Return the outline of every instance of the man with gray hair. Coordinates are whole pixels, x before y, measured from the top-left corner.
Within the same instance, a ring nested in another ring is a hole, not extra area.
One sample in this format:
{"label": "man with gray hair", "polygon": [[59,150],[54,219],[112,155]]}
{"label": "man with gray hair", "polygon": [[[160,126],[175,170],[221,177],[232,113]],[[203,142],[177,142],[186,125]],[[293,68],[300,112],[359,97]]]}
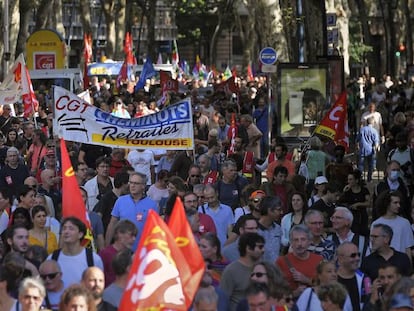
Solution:
{"label": "man with gray hair", "polygon": [[412,269],[410,260],[407,254],[402,252],[397,251],[390,246],[393,235],[393,231],[391,227],[386,224],[374,224],[371,229],[370,236],[372,253],[368,256],[362,259],[361,271],[368,275],[374,281],[378,276],[378,269],[388,263],[398,267],[400,272],[404,276],[410,276]]}
{"label": "man with gray hair", "polygon": [[290,240],[292,252],[291,252],[284,256],[279,257],[276,261],[277,265],[281,270],[289,284],[290,287],[293,292],[294,297],[299,297],[305,288],[312,286],[313,281],[316,277],[316,269],[319,263],[323,260],[322,256],[313,253],[308,250],[312,240],[312,234],[308,227],[303,224],[293,226],[290,232]]}
{"label": "man with gray hair", "polygon": [[46,295],[46,291],[44,286],[40,280],[36,278],[29,277],[24,279],[20,285],[19,290],[18,299],[18,303],[15,309],[19,311],[19,305],[22,310],[39,310]]}
{"label": "man with gray hair", "polygon": [[308,227],[312,234],[312,240],[308,250],[313,253],[320,255],[326,260],[333,260],[334,258],[336,247],[334,243],[324,237],[324,215],[318,210],[311,209],[307,212],[304,219],[304,224]]}
{"label": "man with gray hair", "polygon": [[193,311],[216,311],[218,306],[218,296],[213,286],[210,285],[209,287],[203,287],[199,288],[195,296],[194,300],[194,304]]}
{"label": "man with gray hair", "polygon": [[242,176],[238,174],[236,162],[230,160],[226,160],[221,166],[222,178],[217,181],[216,185],[219,201],[229,206],[234,210],[238,207],[242,207],[241,201],[242,191],[247,184],[249,183],[247,179]]}
{"label": "man with gray hair", "polygon": [[363,236],[355,233],[351,231],[351,228],[353,220],[353,215],[351,211],[345,207],[339,206],[335,208],[335,211],[331,218],[332,226],[334,233],[327,238],[331,240],[335,243],[336,247],[345,242],[351,242],[355,244],[358,248],[359,253],[361,253],[361,259],[366,256],[370,254],[369,244],[369,240]]}
{"label": "man with gray hair", "polygon": [[12,191],[14,195],[17,195],[17,189],[24,184],[25,179],[30,176],[30,173],[28,167],[20,161],[19,156],[19,150],[14,147],[10,147],[7,151],[6,159],[6,163],[4,167],[0,171],[0,188],[8,188]]}
{"label": "man with gray hair", "polygon": [[145,192],[147,178],[145,174],[135,172],[129,175],[129,194],[120,196],[116,201],[111,214],[111,219],[106,232],[106,246],[110,244],[114,233],[114,229],[119,220],[124,219],[129,219],[136,225],[138,232],[133,248],[134,252],[136,250],[143,228],[148,216],[149,210],[155,210],[158,214],[158,204],[150,198],[145,196],[144,190]]}

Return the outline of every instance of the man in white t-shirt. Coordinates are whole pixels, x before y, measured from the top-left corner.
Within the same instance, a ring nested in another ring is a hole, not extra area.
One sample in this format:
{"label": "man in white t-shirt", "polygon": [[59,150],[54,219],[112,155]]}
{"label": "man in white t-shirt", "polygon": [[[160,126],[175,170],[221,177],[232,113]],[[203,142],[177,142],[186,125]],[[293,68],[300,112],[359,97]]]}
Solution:
{"label": "man in white t-shirt", "polygon": [[103,270],[104,269],[102,260],[99,255],[92,251],[87,249],[80,244],[86,233],[87,228],[82,221],[75,217],[67,217],[62,221],[60,242],[62,247],[53,253],[49,255],[47,259],[53,259],[57,261],[63,272],[62,278],[65,288],[73,284],[81,282],[83,271],[90,266],[96,266]]}
{"label": "man in white t-shirt", "polygon": [[136,172],[144,174],[147,176],[147,188],[155,182],[155,161],[153,152],[149,150],[137,149],[139,150],[134,150],[130,151],[127,157],[128,162],[129,162]]}
{"label": "man in white t-shirt", "polygon": [[391,227],[393,231],[393,236],[391,240],[390,246],[397,251],[406,253],[411,260],[411,248],[414,244],[414,238],[410,223],[408,220],[398,215],[400,210],[400,205],[401,199],[398,191],[388,191],[380,194],[376,201],[376,206],[377,212],[380,217],[371,224],[371,231],[375,224],[385,224]]}
{"label": "man in white t-shirt", "polygon": [[385,143],[385,139],[383,125],[382,116],[380,112],[376,111],[376,105],[373,101],[372,103],[370,103],[368,107],[368,111],[364,112],[361,117],[361,126],[365,126],[369,123],[367,123],[368,118],[373,117],[374,121],[372,125],[374,129],[376,129],[381,139],[381,144]]}

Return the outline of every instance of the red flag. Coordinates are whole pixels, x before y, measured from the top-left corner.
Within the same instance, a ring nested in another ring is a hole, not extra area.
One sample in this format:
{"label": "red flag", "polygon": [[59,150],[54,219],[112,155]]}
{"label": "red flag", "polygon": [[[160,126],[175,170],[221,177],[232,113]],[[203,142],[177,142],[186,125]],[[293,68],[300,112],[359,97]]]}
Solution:
{"label": "red flag", "polygon": [[221,91],[227,93],[225,94],[238,93],[239,91],[239,87],[235,84],[235,80],[234,77],[231,77],[225,81],[221,83],[217,84],[214,85],[214,91],[217,92]]}
{"label": "red flag", "polygon": [[247,81],[249,82],[254,80],[254,76],[253,76],[251,63],[249,62],[247,69]]}
{"label": "red flag", "polygon": [[124,50],[125,56],[125,60],[128,65],[133,65],[137,62],[134,60],[133,49],[133,42],[132,37],[129,32],[127,32],[125,37]]}
{"label": "red flag", "polygon": [[234,113],[232,113],[231,120],[231,124],[229,129],[227,133],[228,138],[230,141],[230,146],[227,153],[230,155],[234,153],[235,151],[235,139],[237,135],[238,131],[238,128],[236,122],[236,114]]}
{"label": "red flag", "polygon": [[329,138],[333,140],[338,144],[343,145],[348,151],[349,145],[349,134],[347,114],[347,96],[346,91],[341,93],[338,99],[332,107],[327,113],[315,130],[315,133]]}
{"label": "red flag", "polygon": [[62,214],[63,218],[72,216],[78,218],[86,225],[87,229],[87,233],[82,241],[82,245],[87,246],[92,246],[93,241],[92,228],[88,215],[79,187],[67,150],[65,142],[62,138],[60,141],[61,152],[62,168]]}
{"label": "red flag", "polygon": [[18,58],[19,63],[15,71],[15,77],[20,77],[21,81],[22,91],[22,98],[24,106],[24,117],[29,117],[33,115],[38,109],[39,103],[35,95],[31,81],[29,71],[24,61],[23,56]]}
{"label": "red flag", "polygon": [[188,284],[191,277],[191,270],[186,260],[168,227],[155,211],[150,210],[142,234],[130,271],[127,284],[118,310],[122,311],[139,310],[155,311],[156,310],[171,310],[186,311],[188,307],[185,302],[188,301],[183,284]]}
{"label": "red flag", "polygon": [[177,93],[179,88],[178,81],[172,78],[168,72],[160,70],[159,72],[160,76],[160,85],[163,92],[167,91],[171,91]]}
{"label": "red flag", "polygon": [[89,78],[87,74],[87,67],[90,62],[91,62],[92,54],[92,40],[91,35],[89,35],[85,33],[84,36],[84,47],[83,51],[84,61],[84,71],[83,76],[84,88],[87,89],[89,88],[89,82],[90,84]]}
{"label": "red flag", "polygon": [[184,284],[186,293],[188,294],[189,301],[187,301],[187,306],[189,307],[194,297],[204,273],[205,265],[204,260],[199,249],[196,241],[195,240],[190,226],[186,219],[184,208],[181,199],[177,196],[168,225],[174,237],[177,244],[180,248],[190,268],[193,277],[190,279],[188,284]]}

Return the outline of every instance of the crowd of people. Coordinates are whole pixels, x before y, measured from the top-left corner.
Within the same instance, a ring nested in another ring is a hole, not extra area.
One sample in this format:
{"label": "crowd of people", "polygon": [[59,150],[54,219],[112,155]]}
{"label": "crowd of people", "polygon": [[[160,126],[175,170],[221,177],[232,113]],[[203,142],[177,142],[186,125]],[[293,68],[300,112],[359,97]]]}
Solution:
{"label": "crowd of people", "polygon": [[[194,150],[134,149],[112,148],[66,141],[67,147],[92,227],[96,252],[81,243],[87,231],[85,224],[75,217],[62,218],[62,195],[60,153],[54,133],[49,95],[36,89],[40,105],[36,118],[28,120],[11,114],[14,107],[3,105],[0,120],[0,246],[0,310],[115,310],[119,307],[136,250],[150,210],[154,210],[168,223],[177,196],[181,198],[190,225],[205,263],[205,271],[191,307],[193,311],[294,310],[414,310],[414,281],[411,276],[413,270],[414,228],[413,180],[412,167],[414,152],[414,114],[411,105],[412,88],[373,81],[357,90],[348,84],[350,113],[354,119],[355,145],[348,150],[321,136],[312,136],[308,141],[309,147],[299,154],[268,125],[269,114],[265,77],[258,77],[253,82],[238,78],[239,92],[236,97],[223,91],[202,93],[198,81],[191,82],[189,92],[193,104]],[[157,112],[157,90],[149,81],[145,88],[133,94],[121,90],[115,94],[94,76],[90,90],[92,104],[117,116],[139,117]],[[379,170],[376,159],[381,153],[387,160],[383,180],[374,180],[374,172]],[[346,152],[358,154],[358,161],[346,156]],[[171,103],[180,96],[171,94]],[[367,111],[358,115],[358,107]]]}

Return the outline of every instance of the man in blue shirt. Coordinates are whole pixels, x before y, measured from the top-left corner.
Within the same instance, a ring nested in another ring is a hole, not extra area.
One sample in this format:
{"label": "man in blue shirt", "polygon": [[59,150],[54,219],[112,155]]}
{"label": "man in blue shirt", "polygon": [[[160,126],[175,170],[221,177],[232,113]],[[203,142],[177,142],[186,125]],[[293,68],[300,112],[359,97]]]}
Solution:
{"label": "man in blue shirt", "polygon": [[106,246],[110,244],[113,234],[114,228],[117,222],[122,219],[127,219],[132,221],[136,225],[138,232],[133,248],[134,252],[136,249],[150,209],[154,210],[158,213],[158,207],[157,203],[148,197],[146,197],[144,193],[146,185],[146,175],[139,173],[132,173],[129,177],[129,189],[130,193],[119,197],[115,203],[114,207],[111,214],[112,216],[106,232],[106,240],[105,238]]}
{"label": "man in blue shirt", "polygon": [[231,231],[234,224],[234,217],[232,209],[227,205],[220,203],[217,193],[213,186],[207,185],[204,191],[204,196],[207,203],[199,207],[198,212],[209,215],[213,220],[215,224],[217,232],[217,236],[221,243],[222,248],[227,239],[228,235]]}
{"label": "man in blue shirt", "polygon": [[357,141],[358,143],[357,148],[359,152],[359,163],[358,168],[362,173],[364,170],[365,161],[369,162],[368,163],[368,171],[367,180],[370,181],[372,180],[372,173],[376,166],[376,152],[379,151],[380,144],[380,140],[378,132],[373,126],[374,122],[374,117],[369,117],[367,120],[367,125],[361,128],[359,135],[358,133]]}

